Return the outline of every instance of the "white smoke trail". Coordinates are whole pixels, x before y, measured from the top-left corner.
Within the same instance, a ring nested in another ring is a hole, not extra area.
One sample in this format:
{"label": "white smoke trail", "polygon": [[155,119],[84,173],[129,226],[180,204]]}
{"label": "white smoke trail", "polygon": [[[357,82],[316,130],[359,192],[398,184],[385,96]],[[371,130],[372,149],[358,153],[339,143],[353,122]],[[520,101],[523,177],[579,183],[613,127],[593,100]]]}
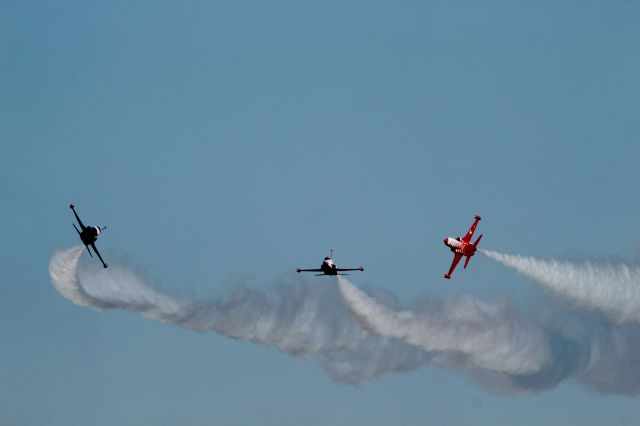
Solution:
{"label": "white smoke trail", "polygon": [[143,278],[124,266],[114,265],[107,270],[77,267],[83,246],[53,254],[49,267],[52,283],[63,296],[77,304],[99,310],[122,309],[138,313],[152,319],[198,331],[212,331],[234,338],[272,346],[296,356],[318,356],[326,369],[335,379],[349,383],[364,383],[384,373],[413,370],[429,362],[468,374],[480,385],[495,391],[512,394],[538,392],[555,387],[561,381],[571,378],[591,388],[604,392],[637,395],[640,389],[640,326],[632,323],[618,324],[609,322],[605,317],[578,311],[556,299],[546,300],[529,316],[522,315],[505,299],[490,305],[467,297],[447,301],[427,300],[410,311],[396,312],[391,295],[365,294],[346,280],[328,281],[329,285],[309,285],[305,281],[288,276],[264,290],[238,288],[225,297],[212,301],[203,301],[172,297],[149,287]]}
{"label": "white smoke trail", "polygon": [[102,310],[99,306],[94,306],[93,299],[78,285],[75,271],[76,271],[81,254],[85,246],[79,245],[65,251],[54,253],[49,266],[49,271],[54,287],[65,297],[75,303],[82,306],[91,307],[95,309]]}
{"label": "white smoke trail", "polygon": [[503,254],[492,251],[482,250],[482,253],[528,277],[555,293],[573,301],[580,306],[599,310],[606,315],[618,322],[640,322],[640,267],[621,264],[586,262],[573,262],[552,260],[542,260],[537,258]]}
{"label": "white smoke trail", "polygon": [[398,339],[432,353],[432,362],[441,366],[468,372],[477,383],[494,391],[513,394],[537,392],[552,388],[565,379],[572,378],[589,387],[604,392],[636,395],[640,393],[640,355],[637,350],[640,345],[640,326],[610,324],[599,317],[590,316],[573,310],[555,300],[547,300],[537,308],[535,320],[523,318],[505,301],[492,305],[479,302],[466,297],[451,301],[429,301],[411,311],[394,311],[358,289],[346,279],[340,278],[338,282],[340,291],[350,310],[358,317],[365,328],[381,335]]}
{"label": "white smoke trail", "polygon": [[514,374],[528,374],[536,372],[547,362],[550,356],[550,350],[544,334],[538,327],[520,318],[513,308],[505,301],[492,305],[480,302],[467,297],[449,301],[439,305],[431,304],[428,311],[421,313],[409,311],[397,312],[384,306],[354,286],[341,276],[338,280],[340,291],[350,309],[363,323],[368,330],[389,337],[396,338],[429,351],[450,351],[464,356],[472,367]]}
{"label": "white smoke trail", "polygon": [[113,264],[107,269],[78,269],[78,263],[84,247],[80,246],[54,253],[50,261],[49,270],[53,285],[62,295],[74,303],[98,310],[121,309],[136,312],[148,318],[198,331],[213,331],[237,339],[270,345],[296,356],[319,355],[325,368],[338,380],[350,383],[363,383],[385,372],[413,370],[429,361],[430,355],[424,351],[405,344],[397,340],[371,334],[362,328],[345,307],[335,286],[312,286],[300,280],[284,281],[264,291],[245,288],[239,288],[225,298],[211,302],[178,299],[164,294],[147,285],[141,277],[122,265]]}

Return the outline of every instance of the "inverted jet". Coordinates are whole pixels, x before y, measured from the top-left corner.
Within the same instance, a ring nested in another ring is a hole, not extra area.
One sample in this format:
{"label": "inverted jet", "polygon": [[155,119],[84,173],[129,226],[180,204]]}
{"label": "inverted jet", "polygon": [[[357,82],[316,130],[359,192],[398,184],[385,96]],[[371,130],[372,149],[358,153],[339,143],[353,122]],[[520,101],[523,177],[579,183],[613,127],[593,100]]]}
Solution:
{"label": "inverted jet", "polygon": [[471,257],[475,254],[478,244],[483,236],[482,233],[474,243],[470,243],[478,223],[482,218],[476,214],[474,222],[464,237],[452,238],[448,237],[444,239],[444,244],[454,253],[454,257],[448,273],[444,274],[444,278],[450,279],[453,272],[462,257],[465,256],[466,258],[464,265],[466,269]]}
{"label": "inverted jet", "polygon": [[70,204],[70,208],[72,209],[75,216],[80,226],[81,230],[78,229],[74,223],[73,225],[79,236],[82,242],[85,246],[89,253],[90,257],[93,257],[91,251],[89,248],[90,245],[102,263],[104,268],[108,267],[107,263],[105,263],[95,245],[98,235],[107,227],[89,226],[85,226],[79,217],[75,210],[74,204]]}

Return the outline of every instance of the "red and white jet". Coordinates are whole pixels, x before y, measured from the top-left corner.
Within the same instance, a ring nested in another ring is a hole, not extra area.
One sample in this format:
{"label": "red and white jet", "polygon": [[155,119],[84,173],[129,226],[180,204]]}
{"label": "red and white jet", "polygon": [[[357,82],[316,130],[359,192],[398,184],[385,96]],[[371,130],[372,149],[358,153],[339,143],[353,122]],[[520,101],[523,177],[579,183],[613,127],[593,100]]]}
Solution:
{"label": "red and white jet", "polygon": [[475,214],[475,220],[464,237],[452,238],[448,237],[444,239],[444,244],[451,249],[454,254],[454,258],[448,273],[444,274],[444,278],[450,279],[453,272],[463,255],[467,257],[463,267],[466,268],[469,262],[471,257],[475,254],[477,246],[483,236],[482,233],[472,245],[471,240],[478,223],[481,219],[481,217]]}

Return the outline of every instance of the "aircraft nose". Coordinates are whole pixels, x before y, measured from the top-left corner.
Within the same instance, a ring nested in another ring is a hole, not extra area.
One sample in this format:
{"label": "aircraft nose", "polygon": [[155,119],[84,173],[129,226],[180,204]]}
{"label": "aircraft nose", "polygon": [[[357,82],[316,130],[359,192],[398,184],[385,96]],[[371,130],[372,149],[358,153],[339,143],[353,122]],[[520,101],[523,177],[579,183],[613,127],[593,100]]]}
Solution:
{"label": "aircraft nose", "polygon": [[445,245],[447,245],[448,239],[449,238],[444,238],[443,242],[444,242]]}

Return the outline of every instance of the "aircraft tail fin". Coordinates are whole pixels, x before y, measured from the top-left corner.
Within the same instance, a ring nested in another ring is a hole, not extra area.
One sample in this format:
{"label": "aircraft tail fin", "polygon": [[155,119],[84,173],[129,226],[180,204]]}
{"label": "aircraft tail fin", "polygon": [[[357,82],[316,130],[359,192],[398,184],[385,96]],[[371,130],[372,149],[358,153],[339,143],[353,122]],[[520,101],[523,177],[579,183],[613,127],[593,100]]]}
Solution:
{"label": "aircraft tail fin", "polygon": [[481,234],[478,238],[473,245],[475,247],[473,248],[477,247],[478,243],[479,243],[483,236],[483,234]]}
{"label": "aircraft tail fin", "polygon": [[85,246],[91,258],[92,257],[93,257],[90,248],[89,250],[89,246]]}
{"label": "aircraft tail fin", "polygon": [[79,235],[81,235],[80,231],[78,229],[74,223],[73,226],[74,228],[78,234]]}
{"label": "aircraft tail fin", "polygon": [[465,261],[463,269],[467,269],[466,268],[471,258],[471,256],[467,256]]}

